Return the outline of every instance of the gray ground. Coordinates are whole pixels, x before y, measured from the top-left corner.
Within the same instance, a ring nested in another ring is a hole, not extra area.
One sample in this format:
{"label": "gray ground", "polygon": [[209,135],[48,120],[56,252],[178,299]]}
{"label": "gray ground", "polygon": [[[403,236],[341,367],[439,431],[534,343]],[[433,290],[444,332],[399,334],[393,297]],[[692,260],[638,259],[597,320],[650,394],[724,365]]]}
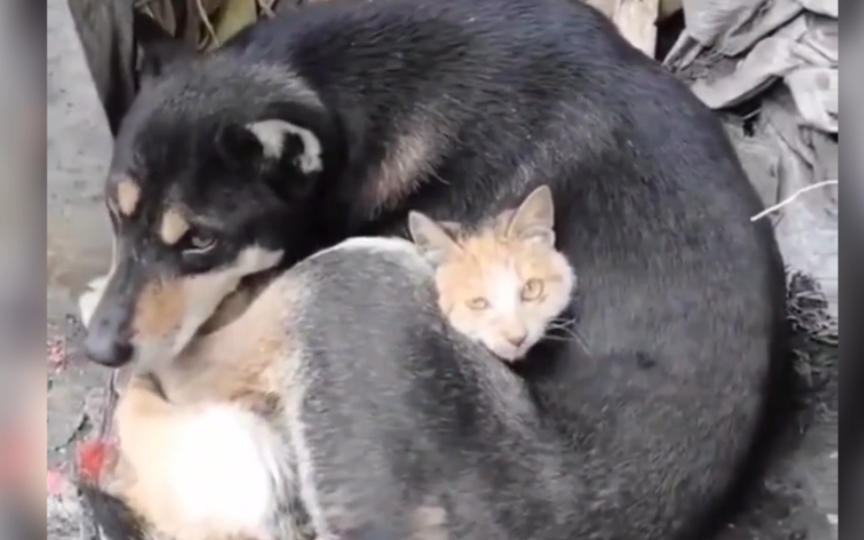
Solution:
{"label": "gray ground", "polygon": [[[68,467],[68,456],[77,441],[86,436],[101,419],[98,414],[106,386],[107,370],[87,364],[77,349],[81,332],[75,300],[90,280],[104,272],[109,264],[110,250],[106,216],[101,203],[101,187],[111,142],[64,0],[48,0],[48,273],[49,348],[66,349],[63,365],[49,367],[48,427],[49,433],[48,462],[51,467]],[[729,529],[724,540],[833,540],[837,538],[836,525],[829,523],[837,512],[837,440],[836,417],[833,410],[833,385],[810,398],[808,428],[798,437],[791,437],[789,450],[765,484],[762,496],[742,521]],[[820,367],[812,375],[818,383],[824,378]]]}

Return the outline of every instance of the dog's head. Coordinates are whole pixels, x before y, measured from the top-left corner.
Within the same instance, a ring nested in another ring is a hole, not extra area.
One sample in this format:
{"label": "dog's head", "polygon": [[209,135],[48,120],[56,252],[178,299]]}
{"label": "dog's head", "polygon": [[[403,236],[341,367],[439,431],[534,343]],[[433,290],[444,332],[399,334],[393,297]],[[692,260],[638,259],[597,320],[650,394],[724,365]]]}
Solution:
{"label": "dog's head", "polygon": [[274,268],[283,261],[290,263],[312,252],[316,187],[334,165],[335,127],[323,107],[288,74],[239,64],[230,58],[215,57],[206,61],[190,63],[143,87],[119,131],[104,195],[114,234],[114,257],[110,274],[89,322],[85,348],[91,359],[103,365],[120,366],[137,359],[147,361],[171,359],[181,351],[227,295],[234,291],[245,277]]}

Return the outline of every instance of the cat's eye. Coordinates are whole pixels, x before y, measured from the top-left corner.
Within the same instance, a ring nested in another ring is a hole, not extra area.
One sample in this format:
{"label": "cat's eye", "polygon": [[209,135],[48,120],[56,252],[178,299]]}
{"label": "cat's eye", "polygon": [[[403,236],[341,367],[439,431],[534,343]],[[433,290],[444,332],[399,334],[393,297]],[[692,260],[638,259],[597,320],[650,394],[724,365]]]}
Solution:
{"label": "cat's eye", "polygon": [[524,284],[520,295],[522,300],[527,302],[539,299],[543,292],[543,283],[540,279],[530,279]]}
{"label": "cat's eye", "polygon": [[216,246],[217,242],[216,235],[208,231],[202,230],[196,230],[198,231],[191,232],[188,237],[186,249],[184,249],[184,253],[193,254],[203,254],[209,252]]}
{"label": "cat's eye", "polygon": [[468,307],[473,310],[484,310],[490,307],[488,300],[482,297],[477,297],[472,299],[467,302]]}

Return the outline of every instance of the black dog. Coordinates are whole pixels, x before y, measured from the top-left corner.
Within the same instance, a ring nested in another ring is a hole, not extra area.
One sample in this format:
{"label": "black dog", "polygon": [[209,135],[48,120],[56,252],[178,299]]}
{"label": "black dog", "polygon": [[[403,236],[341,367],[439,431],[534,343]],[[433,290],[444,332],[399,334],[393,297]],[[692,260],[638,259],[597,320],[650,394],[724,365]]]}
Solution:
{"label": "black dog", "polygon": [[[538,409],[581,457],[584,495],[571,502],[580,514],[573,538],[668,540],[699,528],[739,476],[753,476],[767,442],[767,419],[785,382],[786,336],[783,264],[769,224],[749,220],[761,207],[718,120],[681,83],[623,40],[611,23],[593,9],[567,0],[384,0],[344,3],[337,0],[254,25],[213,54],[162,65],[141,91],[119,131],[106,194],[117,241],[116,264],[90,325],[87,346],[93,359],[108,366],[167,357],[181,350],[220,302],[249,275],[294,262],[352,235],[403,233],[408,209],[470,224],[512,206],[541,183],[551,186],[556,204],[556,237],[580,277],[579,328],[594,361],[575,362],[575,345],[556,343],[534,350],[524,373]],[[166,297],[181,298],[184,309],[159,312]]]}

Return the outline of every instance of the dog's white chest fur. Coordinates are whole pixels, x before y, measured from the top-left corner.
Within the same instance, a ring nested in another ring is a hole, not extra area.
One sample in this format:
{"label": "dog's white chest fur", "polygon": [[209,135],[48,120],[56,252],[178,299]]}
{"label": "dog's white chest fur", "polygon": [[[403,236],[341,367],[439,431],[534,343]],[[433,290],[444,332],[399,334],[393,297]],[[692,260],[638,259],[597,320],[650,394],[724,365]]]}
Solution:
{"label": "dog's white chest fur", "polygon": [[279,512],[279,502],[289,492],[290,471],[283,441],[262,419],[237,406],[219,403],[196,407],[177,415],[170,424],[164,440],[168,443],[162,458],[163,480],[180,527],[192,535],[187,538],[201,538],[205,531],[220,534],[230,532],[261,540],[279,540],[274,536],[275,518]]}

